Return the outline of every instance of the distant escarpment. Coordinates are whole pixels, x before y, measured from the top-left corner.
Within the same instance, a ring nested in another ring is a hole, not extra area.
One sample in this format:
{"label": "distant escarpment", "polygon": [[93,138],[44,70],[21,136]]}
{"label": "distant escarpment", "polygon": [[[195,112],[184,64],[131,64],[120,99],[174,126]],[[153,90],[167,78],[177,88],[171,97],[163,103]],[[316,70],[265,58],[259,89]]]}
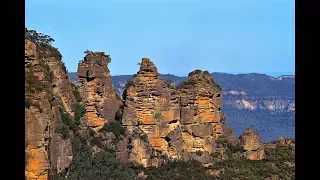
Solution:
{"label": "distant escarpment", "polygon": [[54,174],[63,171],[68,168],[72,160],[73,155],[71,137],[74,135],[72,130],[76,125],[80,115],[79,108],[80,104],[77,101],[74,94],[75,88],[68,76],[65,66],[61,60],[62,56],[58,50],[50,45],[53,40],[50,36],[44,35],[33,30],[26,30],[25,37],[25,147],[25,175],[27,180],[36,179],[52,179]]}
{"label": "distant escarpment", "polygon": [[[211,73],[212,76],[217,83],[222,87],[223,103],[222,111],[225,113],[228,118],[227,125],[233,129],[235,134],[238,136],[248,127],[256,129],[264,142],[279,138],[281,136],[290,137],[294,137],[295,133],[295,99],[294,95],[295,89],[295,76],[287,76],[273,77],[262,74],[253,73],[249,74],[240,74],[236,75],[224,73]],[[122,75],[120,76],[112,76],[113,85],[120,96],[125,89],[126,82],[134,76],[130,75]],[[170,82],[175,86],[188,79],[188,77],[180,77],[168,74],[159,74],[159,77],[164,80]],[[76,73],[69,73],[74,83],[77,80]]]}

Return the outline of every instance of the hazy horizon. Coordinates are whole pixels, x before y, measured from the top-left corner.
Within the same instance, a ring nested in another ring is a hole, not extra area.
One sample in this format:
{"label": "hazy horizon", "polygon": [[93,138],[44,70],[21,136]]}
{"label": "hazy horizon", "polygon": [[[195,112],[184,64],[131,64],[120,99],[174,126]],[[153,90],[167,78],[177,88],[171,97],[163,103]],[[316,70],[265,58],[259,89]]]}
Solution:
{"label": "hazy horizon", "polygon": [[[295,72],[269,72],[263,73],[264,72],[260,73],[257,74],[264,74],[269,76],[276,77],[284,75],[291,75],[295,76]],[[239,74],[246,74],[257,73],[255,72],[209,72],[212,73],[223,73],[236,75]],[[185,77],[188,76],[188,73],[164,73],[158,72],[161,74],[168,74],[177,76],[181,77]],[[132,74],[114,74],[113,75],[112,70],[110,70],[111,72],[110,71],[111,76],[115,76],[130,75],[134,75]],[[72,72],[69,73],[76,73],[76,71]]]}

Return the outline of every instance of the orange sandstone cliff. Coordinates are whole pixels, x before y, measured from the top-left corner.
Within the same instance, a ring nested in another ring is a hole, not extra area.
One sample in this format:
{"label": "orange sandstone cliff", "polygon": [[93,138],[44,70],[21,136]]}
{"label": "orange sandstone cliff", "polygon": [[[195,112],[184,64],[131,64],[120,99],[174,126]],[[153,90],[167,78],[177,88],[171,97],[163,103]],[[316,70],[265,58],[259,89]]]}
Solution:
{"label": "orange sandstone cliff", "polygon": [[[190,73],[188,80],[184,82],[176,88],[172,86],[160,78],[156,66],[147,58],[143,58],[141,64],[139,71],[129,83],[124,93],[124,106],[122,120],[123,124],[131,135],[130,142],[130,153],[129,157],[131,161],[139,163],[145,166],[158,165],[162,163],[159,156],[166,157],[170,159],[179,159],[183,160],[196,159],[203,163],[207,163],[211,160],[209,154],[216,150],[216,145],[215,141],[222,135],[227,137],[231,141],[238,142],[231,131],[224,123],[225,117],[221,110],[222,102],[221,89],[214,81],[209,73],[205,71],[196,70]],[[199,151],[203,153],[195,153]]]}
{"label": "orange sandstone cliff", "polygon": [[60,172],[68,167],[72,159],[72,150],[71,141],[69,137],[72,136],[72,131],[67,131],[64,139],[59,132],[63,125],[61,117],[61,109],[64,109],[69,116],[73,118],[76,102],[72,90],[71,81],[66,73],[64,65],[61,61],[60,53],[54,48],[38,44],[26,39],[25,43],[25,115],[25,175],[27,180],[38,179],[52,179],[52,175],[57,172]]}
{"label": "orange sandstone cliff", "polygon": [[85,103],[87,123],[89,127],[97,131],[102,128],[104,124],[109,122],[114,121],[114,117],[119,108],[120,102],[117,98],[113,87],[109,69],[108,70],[108,65],[111,61],[110,57],[102,52],[87,52],[86,56],[79,62],[78,67],[77,76],[78,74],[79,89],[81,96]]}

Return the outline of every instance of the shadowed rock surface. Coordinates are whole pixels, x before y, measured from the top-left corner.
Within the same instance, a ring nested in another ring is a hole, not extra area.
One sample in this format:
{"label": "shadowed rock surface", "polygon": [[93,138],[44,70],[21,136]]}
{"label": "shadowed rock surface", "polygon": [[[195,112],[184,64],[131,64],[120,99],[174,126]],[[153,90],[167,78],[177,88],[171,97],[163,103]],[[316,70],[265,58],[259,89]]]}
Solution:
{"label": "shadowed rock surface", "polygon": [[85,100],[86,115],[89,128],[90,127],[97,131],[102,128],[104,124],[109,122],[114,121],[114,116],[116,112],[119,108],[120,102],[116,97],[116,94],[113,87],[109,69],[108,70],[108,65],[111,61],[110,57],[102,52],[88,52],[82,61],[79,62],[78,67],[77,75],[79,76],[78,80],[79,84],[79,89],[81,97]]}
{"label": "shadowed rock surface", "polygon": [[25,67],[26,81],[25,86],[26,90],[25,99],[25,153],[26,157],[25,161],[26,165],[25,171],[26,179],[50,179],[54,173],[60,172],[68,168],[73,156],[70,136],[72,136],[72,131],[66,132],[66,138],[62,138],[58,130],[62,128],[61,109],[64,109],[66,113],[73,117],[75,109],[75,98],[72,92],[72,83],[64,69],[64,65],[59,56],[58,50],[48,45],[38,44],[27,39],[25,41]]}

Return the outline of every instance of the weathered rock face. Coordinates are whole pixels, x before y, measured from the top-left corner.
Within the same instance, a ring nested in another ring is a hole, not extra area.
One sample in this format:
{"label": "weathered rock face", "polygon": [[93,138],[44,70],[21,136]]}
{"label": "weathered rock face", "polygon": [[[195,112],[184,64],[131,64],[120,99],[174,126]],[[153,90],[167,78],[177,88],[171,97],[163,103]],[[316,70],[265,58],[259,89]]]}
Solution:
{"label": "weathered rock face", "polygon": [[185,151],[191,152],[202,151],[213,152],[215,143],[214,144],[214,140],[220,136],[226,134],[223,130],[225,125],[224,122],[225,118],[223,113],[221,111],[222,101],[221,92],[221,88],[217,85],[215,83],[211,76],[207,71],[203,72],[199,70],[195,70],[189,74],[188,80],[182,83],[178,88],[179,95],[181,99],[180,103],[181,113],[181,120],[183,132],[184,145],[183,147]]}
{"label": "weathered rock face", "polygon": [[[70,138],[62,139],[56,131],[61,126],[62,122],[60,112],[58,106],[58,102],[73,115],[75,99],[72,93],[71,86],[71,82],[65,72],[61,72],[62,67],[61,60],[51,56],[44,56],[46,50],[51,51],[44,48],[39,50],[36,44],[28,40],[25,40],[25,65],[26,81],[25,85],[26,89],[25,128],[25,152],[26,156],[25,163],[25,169],[26,179],[49,179],[53,173],[60,172],[69,166],[72,159],[72,148]],[[56,86],[56,90],[52,88]]]}
{"label": "weathered rock face", "polygon": [[[166,139],[167,135],[179,125],[180,115],[178,98],[173,93],[174,89],[170,88],[165,82],[160,79],[157,69],[153,63],[148,58],[143,58],[141,65],[140,70],[132,81],[131,86],[127,88],[124,95],[125,97],[123,114],[122,119],[123,125],[126,126],[129,132],[138,135],[132,139],[131,143],[132,147],[131,160],[148,166],[152,163],[149,160],[147,151],[148,141],[154,149],[167,152],[172,154],[176,154],[175,149],[169,147]],[[143,141],[139,136],[147,136]]]}
{"label": "weathered rock face", "polygon": [[263,144],[260,141],[259,136],[254,130],[250,129],[246,129],[243,135],[241,136],[240,137],[241,143],[245,152],[246,157],[251,160],[261,160],[265,157],[264,148]]}
{"label": "weathered rock face", "polygon": [[112,60],[109,56],[101,52],[88,52],[83,61],[79,61],[77,75],[79,76],[78,80],[80,84],[79,90],[82,97],[85,101],[86,114],[87,118],[88,126],[92,128],[97,131],[102,128],[105,122],[110,122],[114,120],[115,114],[119,108],[120,102],[116,97],[115,91],[114,91],[110,74],[107,64]]}
{"label": "weathered rock face", "polygon": [[203,159],[204,164],[207,158],[193,158],[194,155],[190,154],[199,151],[203,151],[209,153],[213,152],[215,148],[215,139],[222,135],[233,137],[229,129],[227,134],[224,122],[225,118],[221,110],[222,103],[221,96],[221,89],[213,80],[211,75],[207,72],[203,72],[199,70],[194,71],[189,74],[189,79],[183,83],[176,89],[161,79],[160,78],[156,66],[147,58],[143,58],[141,63],[140,70],[134,77],[128,88],[124,91],[124,106],[122,119],[123,125],[127,127],[128,131],[133,134],[140,134],[140,137],[146,136],[147,141],[143,143],[142,138],[136,138],[131,142],[132,150],[131,160],[142,164],[148,166],[159,160],[157,158],[149,159],[148,151],[154,150],[173,159]]}

